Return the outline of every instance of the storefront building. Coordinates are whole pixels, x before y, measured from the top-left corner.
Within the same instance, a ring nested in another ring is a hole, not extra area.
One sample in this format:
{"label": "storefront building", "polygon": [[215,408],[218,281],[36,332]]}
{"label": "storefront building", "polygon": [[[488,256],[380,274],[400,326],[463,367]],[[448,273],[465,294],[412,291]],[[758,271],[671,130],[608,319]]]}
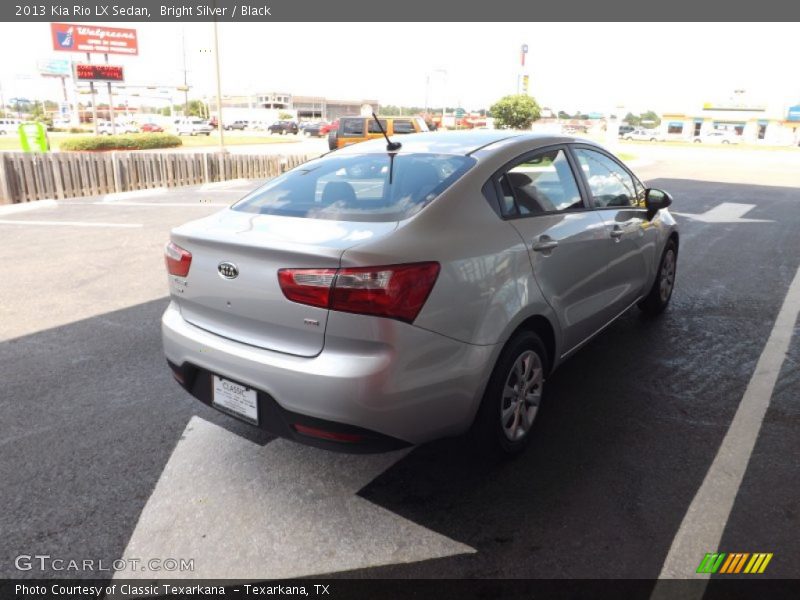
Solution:
{"label": "storefront building", "polygon": [[705,103],[700,109],[683,113],[669,112],[662,115],[661,130],[667,139],[689,141],[713,131],[721,131],[741,137],[742,142],[754,144],[777,145],[797,144],[800,139],[800,106],[784,107],[773,107],[765,105],[750,105],[731,102],[727,103]]}

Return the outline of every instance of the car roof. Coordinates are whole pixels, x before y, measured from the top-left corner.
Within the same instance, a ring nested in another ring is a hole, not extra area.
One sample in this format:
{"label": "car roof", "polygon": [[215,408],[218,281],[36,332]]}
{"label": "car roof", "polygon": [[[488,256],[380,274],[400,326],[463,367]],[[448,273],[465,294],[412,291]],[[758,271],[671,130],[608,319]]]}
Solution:
{"label": "car roof", "polygon": [[[549,143],[578,142],[588,142],[581,138],[565,135],[559,135],[509,130],[469,130],[463,131],[427,132],[390,136],[390,140],[402,143],[399,153],[422,153],[468,155],[504,140],[539,142],[540,146]],[[346,146],[334,152],[337,154],[357,154],[386,152],[386,142],[382,137]]]}

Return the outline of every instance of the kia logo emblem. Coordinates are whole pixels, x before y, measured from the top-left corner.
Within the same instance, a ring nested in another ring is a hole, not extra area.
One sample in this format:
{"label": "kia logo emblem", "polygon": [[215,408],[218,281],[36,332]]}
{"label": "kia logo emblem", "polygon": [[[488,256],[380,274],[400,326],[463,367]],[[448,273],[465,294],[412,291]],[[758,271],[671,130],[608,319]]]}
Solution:
{"label": "kia logo emblem", "polygon": [[218,265],[218,271],[220,275],[224,278],[229,279],[233,279],[237,277],[239,273],[239,271],[236,265],[230,262],[223,262]]}

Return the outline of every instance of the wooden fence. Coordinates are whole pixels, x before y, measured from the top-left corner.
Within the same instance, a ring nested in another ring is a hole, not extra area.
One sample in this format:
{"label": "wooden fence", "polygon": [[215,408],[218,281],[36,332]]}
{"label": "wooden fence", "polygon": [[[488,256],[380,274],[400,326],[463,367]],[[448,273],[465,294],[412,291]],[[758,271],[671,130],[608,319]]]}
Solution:
{"label": "wooden fence", "polygon": [[215,182],[238,178],[261,179],[275,176],[306,161],[308,157],[300,155],[287,156],[198,153],[116,152],[99,153],[89,152],[23,153],[0,152],[0,204],[28,202],[44,199],[58,199],[164,187],[174,187]]}

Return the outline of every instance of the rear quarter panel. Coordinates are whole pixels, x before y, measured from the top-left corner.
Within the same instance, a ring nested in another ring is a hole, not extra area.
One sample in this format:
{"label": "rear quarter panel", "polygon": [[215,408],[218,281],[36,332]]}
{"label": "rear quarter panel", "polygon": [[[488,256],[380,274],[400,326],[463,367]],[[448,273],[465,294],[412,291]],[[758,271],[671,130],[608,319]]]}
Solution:
{"label": "rear quarter panel", "polygon": [[413,325],[471,344],[490,345],[503,343],[525,318],[538,314],[545,316],[553,322],[551,310],[544,300],[534,279],[526,246],[514,228],[495,214],[479,190],[492,171],[485,171],[479,163],[437,199],[415,216],[401,223],[396,231],[375,243],[362,244],[344,251],[341,266],[374,265],[436,260],[442,265],[439,277],[424,307]]}

